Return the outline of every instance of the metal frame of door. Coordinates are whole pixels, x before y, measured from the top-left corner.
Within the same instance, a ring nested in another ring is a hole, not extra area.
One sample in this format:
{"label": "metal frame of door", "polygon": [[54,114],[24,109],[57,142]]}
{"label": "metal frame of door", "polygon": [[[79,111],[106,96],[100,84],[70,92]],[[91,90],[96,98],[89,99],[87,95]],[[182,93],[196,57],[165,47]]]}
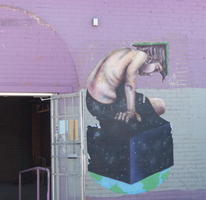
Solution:
{"label": "metal frame of door", "polygon": [[[51,100],[51,155],[52,163],[51,167],[52,181],[52,200],[84,200],[85,186],[85,176],[84,178],[85,170],[85,153],[84,149],[85,143],[84,138],[83,99],[83,90],[76,93],[71,94],[67,94],[53,95],[50,100]],[[61,182],[62,176],[65,181]],[[75,137],[75,130],[78,133]],[[72,132],[75,126],[77,128]],[[74,126],[70,125],[74,122]],[[70,135],[74,132],[74,135]]]}

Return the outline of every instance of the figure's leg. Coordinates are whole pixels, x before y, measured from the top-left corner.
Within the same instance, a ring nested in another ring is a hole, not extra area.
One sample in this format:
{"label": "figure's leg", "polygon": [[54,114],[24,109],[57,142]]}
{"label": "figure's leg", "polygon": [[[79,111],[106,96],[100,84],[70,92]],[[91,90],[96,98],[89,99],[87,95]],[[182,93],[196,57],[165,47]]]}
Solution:
{"label": "figure's leg", "polygon": [[160,115],[164,114],[166,110],[166,106],[164,100],[160,98],[148,98],[150,101],[155,111],[158,115]]}

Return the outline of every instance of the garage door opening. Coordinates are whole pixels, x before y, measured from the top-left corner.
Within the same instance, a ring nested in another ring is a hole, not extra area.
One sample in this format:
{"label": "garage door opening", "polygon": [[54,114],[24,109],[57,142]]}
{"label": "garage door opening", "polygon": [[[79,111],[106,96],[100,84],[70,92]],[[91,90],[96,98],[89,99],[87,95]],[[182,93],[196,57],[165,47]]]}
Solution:
{"label": "garage door opening", "polygon": [[[51,133],[50,128],[50,101],[43,101],[39,98],[29,97],[0,97],[0,161],[0,195],[1,199],[9,200],[18,199],[18,174],[20,170],[22,170],[38,166],[44,167],[50,169],[51,165],[51,146],[50,137]],[[36,176],[35,171],[24,175],[22,175],[22,199],[28,199],[32,200],[36,198]],[[41,199],[46,199],[46,191],[47,183],[46,178],[41,174]]]}

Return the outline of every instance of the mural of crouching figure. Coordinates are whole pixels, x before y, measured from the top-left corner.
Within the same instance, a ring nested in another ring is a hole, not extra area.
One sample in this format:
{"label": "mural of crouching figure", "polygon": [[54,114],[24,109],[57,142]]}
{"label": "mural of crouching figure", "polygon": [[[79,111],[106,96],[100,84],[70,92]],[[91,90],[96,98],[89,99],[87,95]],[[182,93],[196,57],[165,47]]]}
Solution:
{"label": "mural of crouching figure", "polygon": [[166,109],[164,101],[159,98],[150,98],[144,97],[144,95],[136,92],[138,84],[138,76],[147,76],[157,72],[161,74],[163,81],[166,75],[166,61],[165,50],[162,46],[140,46],[136,49],[126,48],[119,49],[112,52],[107,56],[101,60],[99,62],[88,77],[87,86],[87,95],[86,100],[88,111],[100,121],[101,126],[110,121],[120,121],[128,125],[136,120],[137,123],[144,121],[144,112],[152,112],[158,116],[164,113]]}

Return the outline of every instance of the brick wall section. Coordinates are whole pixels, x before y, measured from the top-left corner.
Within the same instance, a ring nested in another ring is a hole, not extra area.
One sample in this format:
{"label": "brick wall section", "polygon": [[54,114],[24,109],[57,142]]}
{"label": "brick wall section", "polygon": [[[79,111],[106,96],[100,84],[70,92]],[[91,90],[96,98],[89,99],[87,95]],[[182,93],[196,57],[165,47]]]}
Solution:
{"label": "brick wall section", "polygon": [[[170,48],[170,67],[169,69],[170,75],[163,86],[159,80],[159,76],[155,76],[149,81],[141,80],[138,85],[145,88],[152,87],[167,88],[180,87],[206,87],[204,78],[201,74],[206,72],[204,67],[205,57],[205,37],[206,17],[205,12],[206,6],[206,2],[202,0],[192,1],[182,0],[184,1],[140,0],[138,1],[132,0],[125,1],[121,0],[108,1],[110,0],[100,1],[91,0],[85,1],[69,1],[62,0],[57,2],[49,0],[45,1],[33,1],[19,0],[17,3],[12,0],[1,0],[1,4],[5,4],[19,7],[30,11],[41,17],[55,28],[58,33],[65,43],[73,58],[80,82],[80,87],[85,87],[86,80],[89,73],[95,65],[97,61],[113,49],[126,46],[131,46],[132,42],[145,41],[165,41],[169,42]],[[95,28],[91,26],[91,21],[94,16],[99,17],[100,22],[100,26]],[[70,79],[71,77],[68,73],[67,77]]]}
{"label": "brick wall section", "polygon": [[52,28],[52,27],[37,16],[27,11],[11,6],[0,6],[0,48],[0,68],[2,73],[0,75],[0,92],[71,92],[78,88],[78,78],[75,70],[74,63],[68,50],[65,43]]}
{"label": "brick wall section", "polygon": [[[164,99],[166,106],[166,112],[162,117],[171,123],[174,146],[174,165],[171,169],[171,174],[166,182],[154,190],[157,191],[161,191],[174,190],[174,194],[167,197],[167,193],[160,193],[159,197],[156,192],[154,192],[154,199],[175,199],[175,194],[179,196],[178,190],[185,191],[193,191],[197,193],[190,197],[195,200],[201,200],[201,198],[196,198],[198,193],[206,188],[206,175],[204,172],[206,165],[206,157],[204,152],[206,139],[204,124],[206,108],[204,108],[204,100],[206,97],[205,89],[190,89],[182,88],[180,89],[166,90],[154,89],[142,89],[138,91],[144,94],[148,97],[156,97]],[[98,184],[88,175],[86,184],[87,188],[86,192],[88,196],[103,198],[104,197],[116,198],[121,195],[114,193]],[[95,126],[99,124],[88,111],[85,104],[85,133],[88,125]],[[152,198],[148,192],[144,194],[135,196],[131,195],[131,199],[146,197],[144,198],[146,199]],[[184,192],[181,197],[177,199],[187,199],[189,193]],[[203,192],[199,194],[203,196]]]}

